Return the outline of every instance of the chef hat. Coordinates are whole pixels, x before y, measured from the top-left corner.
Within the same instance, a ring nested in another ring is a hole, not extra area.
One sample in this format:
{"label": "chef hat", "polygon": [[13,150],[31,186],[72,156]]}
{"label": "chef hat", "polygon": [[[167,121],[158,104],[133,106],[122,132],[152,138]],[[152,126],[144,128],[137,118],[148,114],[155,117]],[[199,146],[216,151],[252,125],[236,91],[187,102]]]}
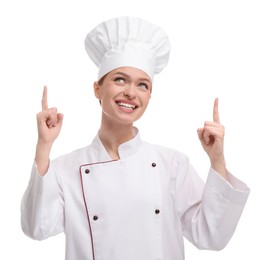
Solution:
{"label": "chef hat", "polygon": [[170,44],[167,36],[161,28],[148,22],[136,17],[118,17],[104,22],[100,24],[87,34],[85,41],[85,47],[88,54],[91,59],[99,69],[98,74],[98,80],[111,71],[117,68],[126,66],[141,69],[152,79],[154,75],[162,71],[163,68],[167,65],[170,51]]}

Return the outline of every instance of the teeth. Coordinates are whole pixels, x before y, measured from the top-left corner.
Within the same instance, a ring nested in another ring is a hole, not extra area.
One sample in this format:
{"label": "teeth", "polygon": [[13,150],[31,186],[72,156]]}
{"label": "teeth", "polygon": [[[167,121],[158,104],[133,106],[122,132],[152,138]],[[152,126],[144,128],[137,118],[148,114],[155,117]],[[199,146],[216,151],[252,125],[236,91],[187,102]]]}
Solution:
{"label": "teeth", "polygon": [[120,106],[122,106],[126,108],[133,109],[135,109],[135,106],[133,105],[121,102],[116,103]]}

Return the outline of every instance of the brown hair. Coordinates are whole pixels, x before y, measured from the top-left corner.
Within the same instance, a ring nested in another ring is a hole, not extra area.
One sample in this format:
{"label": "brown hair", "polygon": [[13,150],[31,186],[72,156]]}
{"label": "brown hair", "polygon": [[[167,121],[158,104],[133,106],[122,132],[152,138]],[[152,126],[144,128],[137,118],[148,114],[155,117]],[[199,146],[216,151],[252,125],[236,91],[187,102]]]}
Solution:
{"label": "brown hair", "polygon": [[[106,73],[104,76],[100,78],[97,82],[100,87],[102,85],[104,80],[107,75]],[[101,104],[101,100],[99,100],[100,106]]]}
{"label": "brown hair", "polygon": [[104,80],[108,73],[106,74],[98,80],[98,85],[102,86],[100,85],[102,85]]}

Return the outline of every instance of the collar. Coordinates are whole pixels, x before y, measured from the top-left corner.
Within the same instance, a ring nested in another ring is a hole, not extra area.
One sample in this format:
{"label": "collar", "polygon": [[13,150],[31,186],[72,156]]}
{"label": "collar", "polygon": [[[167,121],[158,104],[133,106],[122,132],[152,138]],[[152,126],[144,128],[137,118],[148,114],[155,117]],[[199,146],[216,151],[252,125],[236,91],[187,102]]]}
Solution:
{"label": "collar", "polygon": [[[128,141],[123,143],[119,145],[118,151],[119,153],[120,159],[123,159],[131,156],[137,153],[142,142],[138,129],[134,127],[134,137]],[[97,134],[94,139],[92,143],[98,153],[98,157],[97,160],[100,161],[108,161],[112,160],[108,153],[107,152],[99,136],[99,134]]]}

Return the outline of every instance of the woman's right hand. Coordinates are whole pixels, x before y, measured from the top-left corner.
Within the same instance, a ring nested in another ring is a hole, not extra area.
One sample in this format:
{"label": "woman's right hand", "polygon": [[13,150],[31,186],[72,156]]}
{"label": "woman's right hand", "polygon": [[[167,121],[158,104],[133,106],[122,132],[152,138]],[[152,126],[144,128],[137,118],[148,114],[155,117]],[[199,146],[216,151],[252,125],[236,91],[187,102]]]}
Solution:
{"label": "woman's right hand", "polygon": [[35,160],[39,174],[44,177],[49,167],[50,159],[49,159],[52,146],[55,140],[59,134],[62,126],[64,114],[58,113],[56,108],[48,108],[47,95],[47,87],[45,86],[43,91],[42,102],[42,111],[37,114],[38,136],[38,140],[36,148]]}
{"label": "woman's right hand", "polygon": [[38,143],[41,144],[48,145],[52,145],[55,140],[59,134],[61,129],[64,115],[60,113],[57,112],[57,108],[48,108],[47,94],[48,90],[46,86],[45,86],[43,91],[42,100],[42,111],[37,114],[38,137]]}

